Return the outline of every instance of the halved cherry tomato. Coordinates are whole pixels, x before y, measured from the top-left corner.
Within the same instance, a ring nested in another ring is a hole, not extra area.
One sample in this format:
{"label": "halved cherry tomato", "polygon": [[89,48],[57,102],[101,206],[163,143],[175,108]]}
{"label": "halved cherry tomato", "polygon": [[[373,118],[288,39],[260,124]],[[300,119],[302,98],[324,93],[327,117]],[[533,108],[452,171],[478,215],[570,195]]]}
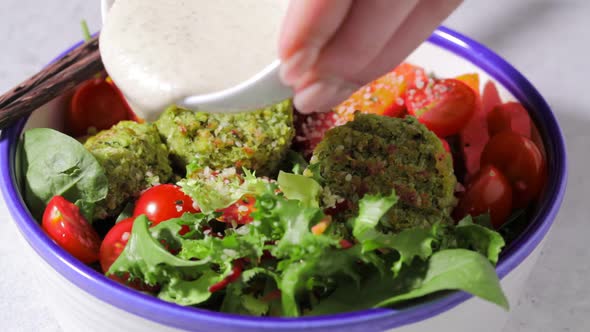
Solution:
{"label": "halved cherry tomato", "polygon": [[49,202],[44,212],[42,223],[43,230],[61,247],[69,253],[81,261],[88,264],[97,261],[99,257],[100,238],[96,232],[84,217],[82,216],[78,207],[61,196],[54,196]]}
{"label": "halved cherry tomato", "polygon": [[124,249],[130,237],[135,218],[130,217],[115,224],[109,231],[103,240],[100,246],[99,258],[101,267],[104,273],[108,271],[110,267],[116,260]]}
{"label": "halved cherry tomato", "polygon": [[[135,218],[130,217],[115,224],[107,234],[103,240],[100,247],[99,260],[103,273],[106,273],[119,256],[124,249],[131,235],[133,225]],[[145,291],[152,292],[157,290],[158,286],[150,286],[138,279],[129,282],[127,272],[124,276],[120,276],[113,274],[109,275],[108,277],[120,283],[141,291]]]}
{"label": "halved cherry tomato", "polygon": [[518,102],[509,102],[495,106],[489,113],[487,118],[489,135],[492,137],[496,134],[503,131],[511,131],[519,134],[527,138],[531,138],[532,124],[530,117],[526,109]]}
{"label": "halved cherry tomato", "polygon": [[422,68],[406,63],[402,63],[392,71],[364,86],[357,91],[345,101],[334,109],[337,114],[345,118],[345,122],[353,120],[355,111],[394,117],[400,116],[405,111],[404,98],[404,94],[408,88],[414,86],[416,81],[421,81],[424,85],[428,78],[425,72]]}
{"label": "halved cherry tomato", "polygon": [[447,137],[458,133],[467,123],[475,112],[477,99],[475,94],[469,86],[459,80],[453,79],[443,79],[427,85],[423,87],[418,87],[408,90],[405,100],[408,112],[440,137]]}
{"label": "halved cherry tomato", "polygon": [[246,195],[235,203],[221,211],[223,214],[217,219],[220,221],[232,224],[245,224],[250,223],[253,219],[250,214],[254,211],[255,197]]}
{"label": "halved cherry tomato", "polygon": [[[171,219],[180,217],[185,213],[196,213],[200,211],[190,196],[186,195],[179,186],[171,184],[160,184],[148,189],[141,194],[135,205],[133,216],[145,215],[152,223],[152,225],[156,225],[161,222]],[[189,231],[189,227],[183,224],[180,234],[182,235]]]}
{"label": "halved cherry tomato", "polygon": [[458,205],[453,212],[454,219],[459,220],[468,215],[477,216],[489,212],[492,225],[497,229],[506,221],[511,212],[512,206],[512,189],[510,184],[506,178],[499,170],[492,166],[486,166],[471,180],[461,198]]}
{"label": "halved cherry tomato", "polygon": [[481,161],[482,165],[492,165],[499,169],[509,180],[513,186],[514,208],[523,208],[538,196],[545,182],[545,162],[539,148],[529,139],[521,135],[511,132],[501,132],[493,137],[488,143],[484,149]]}
{"label": "halved cherry tomato", "polygon": [[70,105],[65,116],[65,125],[67,133],[75,137],[85,136],[89,134],[88,130],[92,128],[97,131],[109,128],[120,121],[137,119],[120,92],[115,85],[101,78],[95,78],[83,82],[76,90],[71,100]]}

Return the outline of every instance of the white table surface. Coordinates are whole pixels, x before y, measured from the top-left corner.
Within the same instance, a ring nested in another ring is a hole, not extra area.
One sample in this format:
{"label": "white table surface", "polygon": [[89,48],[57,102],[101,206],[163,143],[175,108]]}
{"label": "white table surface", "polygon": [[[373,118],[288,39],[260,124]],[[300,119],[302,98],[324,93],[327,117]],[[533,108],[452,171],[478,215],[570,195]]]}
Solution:
{"label": "white table surface", "polygon": [[[565,133],[568,145],[570,178],[566,199],[520,302],[513,304],[510,321],[503,332],[523,331],[587,331],[590,318],[590,223],[588,219],[590,210],[590,177],[587,172],[590,168],[590,91],[588,82],[590,57],[590,1],[546,0],[469,1],[451,16],[445,24],[482,42],[503,56],[530,79],[546,98],[557,115]],[[0,92],[5,91],[37,71],[61,51],[81,38],[79,20],[86,19],[93,30],[99,29],[99,0],[0,0]],[[39,297],[41,284],[33,284],[32,272],[21,254],[21,244],[15,241],[17,230],[0,198],[0,331],[61,331],[48,306]]]}

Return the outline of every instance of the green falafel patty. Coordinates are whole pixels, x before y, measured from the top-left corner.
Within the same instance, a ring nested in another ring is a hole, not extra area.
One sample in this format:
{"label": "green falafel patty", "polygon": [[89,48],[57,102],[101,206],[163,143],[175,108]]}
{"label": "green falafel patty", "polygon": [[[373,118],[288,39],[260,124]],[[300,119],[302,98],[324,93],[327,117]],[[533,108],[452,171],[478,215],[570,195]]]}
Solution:
{"label": "green falafel patty", "polygon": [[155,125],[146,123],[142,124],[131,121],[121,121],[110,129],[102,131],[87,140],[84,145],[86,149],[92,153],[104,169],[108,180],[108,193],[105,199],[97,204],[95,212],[95,219],[101,219],[116,215],[122,210],[128,199],[139,195],[141,191],[159,183],[165,183],[172,177],[172,170],[168,156],[168,150],[161,140]]}
{"label": "green falafel patty", "polygon": [[356,114],[354,121],[329,130],[315,149],[311,163],[323,179],[326,193],[324,203],[328,208],[339,202],[345,206],[344,211],[339,213],[338,217],[347,218],[356,214],[358,210],[358,201],[364,194],[376,194],[389,195],[393,188],[399,197],[398,203],[384,216],[381,223],[384,228],[394,232],[417,226],[427,226],[440,221],[450,221],[449,214],[455,203],[454,192],[456,181],[453,171],[451,155],[445,151],[439,138],[413,117],[403,119],[367,114]]}
{"label": "green falafel patty", "polygon": [[217,170],[233,167],[254,170],[259,175],[270,175],[275,172],[278,166],[291,144],[294,135],[293,116],[293,108],[290,99],[273,106],[258,111],[230,114],[195,112],[174,106],[168,108],[156,122],[157,127],[170,152],[170,156],[175,166],[182,169],[194,161],[201,167],[208,167]]}

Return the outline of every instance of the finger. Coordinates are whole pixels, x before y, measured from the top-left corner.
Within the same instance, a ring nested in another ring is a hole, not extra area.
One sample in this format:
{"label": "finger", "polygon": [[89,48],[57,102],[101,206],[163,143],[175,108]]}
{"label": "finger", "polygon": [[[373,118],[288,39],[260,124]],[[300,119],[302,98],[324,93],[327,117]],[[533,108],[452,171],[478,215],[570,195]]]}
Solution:
{"label": "finger", "polygon": [[316,61],[320,51],[338,29],[347,15],[353,0],[293,0],[290,4],[282,29],[279,42],[279,56],[282,62],[281,71],[281,77],[286,85],[295,85],[298,78],[310,68]]}
{"label": "finger", "polygon": [[339,30],[323,49],[319,57],[316,67],[319,72],[333,73],[343,78],[352,77],[368,65],[381,51],[399,27],[417,4],[419,0],[392,1],[388,0],[356,0],[353,4],[348,15]]}
{"label": "finger", "polygon": [[342,96],[348,97],[361,87],[361,86],[335,77],[327,78],[325,77],[321,80],[317,80],[296,93],[293,100],[295,108],[301,113],[324,112],[330,111],[333,107],[342,101]]}
{"label": "finger", "polygon": [[462,0],[451,0],[439,1],[421,0],[396,31],[387,43],[380,54],[360,72],[354,77],[360,82],[367,83],[379,77],[394,68],[407,58],[421,43],[429,37],[432,33],[462,2]]}
{"label": "finger", "polygon": [[334,107],[351,95],[350,87],[363,85],[372,81],[394,68],[400,63],[431,34],[450,13],[459,6],[462,0],[450,0],[440,1],[420,0],[389,40],[376,58],[371,61],[363,70],[343,80],[342,76],[338,79],[322,73],[315,74],[322,79],[305,87],[300,87],[294,99],[295,105],[301,112],[324,112]]}

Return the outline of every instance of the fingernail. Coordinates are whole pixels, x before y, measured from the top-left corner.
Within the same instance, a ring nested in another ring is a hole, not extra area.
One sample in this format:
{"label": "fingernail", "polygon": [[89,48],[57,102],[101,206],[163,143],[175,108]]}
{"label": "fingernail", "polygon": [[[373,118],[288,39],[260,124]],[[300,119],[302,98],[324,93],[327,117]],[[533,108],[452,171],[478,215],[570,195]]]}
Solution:
{"label": "fingernail", "polygon": [[301,113],[321,112],[325,112],[330,110],[351,95],[358,87],[354,84],[338,79],[326,79],[312,84],[297,93],[294,98],[294,105]]}
{"label": "fingernail", "polygon": [[297,84],[298,80],[313,66],[317,59],[320,50],[312,46],[311,48],[305,48],[295,53],[290,57],[282,62],[280,69],[279,75],[284,84],[293,86]]}

